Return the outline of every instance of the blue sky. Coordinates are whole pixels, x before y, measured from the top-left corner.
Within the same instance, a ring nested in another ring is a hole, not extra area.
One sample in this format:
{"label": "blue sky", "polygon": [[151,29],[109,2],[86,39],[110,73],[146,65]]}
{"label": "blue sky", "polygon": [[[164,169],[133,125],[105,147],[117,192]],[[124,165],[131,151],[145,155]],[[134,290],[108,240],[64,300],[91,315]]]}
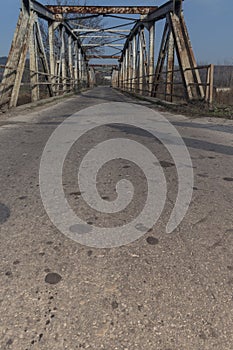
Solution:
{"label": "blue sky", "polygon": [[[190,36],[195,55],[199,63],[224,63],[233,64],[233,0],[184,0],[184,13]],[[9,50],[16,24],[20,6],[20,0],[4,0],[1,5],[0,18],[0,56],[7,55]],[[89,4],[102,5],[161,5],[166,1],[160,0],[119,0],[115,1],[93,0],[89,0]],[[41,2],[47,3],[46,0],[42,0]],[[53,1],[48,0],[48,2],[53,3]]]}

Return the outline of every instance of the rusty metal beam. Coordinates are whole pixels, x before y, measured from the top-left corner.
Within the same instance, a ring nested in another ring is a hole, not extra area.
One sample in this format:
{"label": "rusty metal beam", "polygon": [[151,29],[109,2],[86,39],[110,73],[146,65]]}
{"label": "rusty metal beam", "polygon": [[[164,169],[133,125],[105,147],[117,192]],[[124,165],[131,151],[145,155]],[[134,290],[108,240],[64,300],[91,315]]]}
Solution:
{"label": "rusty metal beam", "polygon": [[147,22],[157,21],[162,19],[165,18],[168,13],[172,12],[172,13],[174,12],[179,15],[182,9],[182,1],[184,0],[171,0],[156,9],[151,13],[149,13],[145,20]]}
{"label": "rusty metal beam", "polygon": [[30,70],[31,94],[31,98],[32,102],[39,100],[39,92],[40,94],[39,87],[39,77],[38,73],[37,73],[39,69],[38,66],[38,50],[37,46],[38,46],[36,38],[36,28],[35,24],[36,16],[34,13],[34,20],[32,24],[32,28],[31,32],[29,45],[30,63]]}
{"label": "rusty metal beam", "polygon": [[175,53],[174,38],[172,32],[170,31],[168,42],[167,57],[167,61],[166,80],[166,92],[165,99],[170,101],[171,103],[173,99],[173,94],[174,74],[174,65]]}
{"label": "rusty metal beam", "polygon": [[204,93],[203,88],[200,77],[196,62],[194,56],[188,34],[183,17],[179,17],[175,14],[170,13],[168,17],[169,25],[172,31],[175,45],[176,49],[177,57],[181,71],[184,85],[189,100],[199,98],[204,98]]}
{"label": "rusty metal beam", "polygon": [[[53,21],[57,18],[56,17],[53,12],[51,12],[48,8],[37,1],[35,0],[30,0],[30,9],[36,12],[39,17],[44,19],[48,21]],[[70,33],[73,37],[78,43],[79,47],[81,47],[81,43],[79,40],[79,39],[74,32],[72,27],[67,23],[63,22],[62,24],[66,29],[66,31],[69,36]],[[82,53],[84,54],[84,50]],[[24,1],[26,0],[22,0]],[[59,18],[60,20],[60,17]]]}
{"label": "rusty metal beam", "polygon": [[101,64],[89,64],[89,67],[115,67],[113,68],[119,67],[117,65],[113,64],[107,64],[101,63],[103,64],[99,63]]}
{"label": "rusty metal beam", "polygon": [[124,53],[133,37],[136,35],[141,27],[146,26],[146,27],[151,25],[151,23],[158,21],[165,18],[170,13],[176,12],[175,13],[182,11],[182,4],[183,0],[170,0],[161,6],[156,8],[155,10],[136,23],[134,27],[132,29],[129,36],[125,43],[124,48],[122,52],[122,58],[124,54]]}
{"label": "rusty metal beam", "polygon": [[[23,7],[23,10],[24,16],[22,20],[22,26],[19,32],[18,40],[17,45],[20,45],[20,54],[18,58],[16,73],[14,81],[13,90],[12,88],[10,103],[9,102],[9,107],[16,107],[18,99],[19,94],[20,86],[22,79],[25,65],[27,53],[29,45],[29,40],[31,33],[34,18],[30,16],[26,8]],[[11,66],[11,65],[10,61],[8,65],[8,62],[7,65]],[[12,49],[15,50],[14,46]]]}
{"label": "rusty metal beam", "polygon": [[130,33],[130,30],[128,29],[113,29],[97,28],[99,29],[93,28],[76,28],[78,29],[73,29],[73,32],[78,32],[83,33],[81,32],[90,33],[99,33],[97,32],[106,33],[113,33],[117,35],[118,34],[126,33]]}
{"label": "rusty metal beam", "polygon": [[[98,71],[112,69],[114,73],[115,85],[129,91],[134,91],[145,94],[149,93],[153,96],[164,95],[165,99],[172,100],[173,92],[176,82],[173,82],[175,53],[178,63],[187,100],[202,99],[211,104],[213,97],[213,66],[208,67],[207,83],[203,85],[194,56],[183,15],[182,8],[182,0],[169,0],[161,6],[63,6],[49,5],[45,6],[34,0],[21,0],[22,4],[20,18],[12,46],[13,52],[9,54],[7,66],[4,72],[3,82],[0,86],[0,105],[5,101],[11,106],[16,106],[25,66],[26,59],[29,51],[32,100],[39,100],[40,85],[47,85],[50,95],[64,93],[89,85],[94,86],[95,82],[94,69]],[[133,21],[134,26],[131,30],[119,28],[127,27],[129,23],[109,28],[80,28],[73,22],[67,23],[65,14],[76,13],[82,15],[91,14],[95,17],[101,15],[108,17],[126,18],[122,14],[141,15],[140,19]],[[156,22],[166,18],[165,27],[155,70],[155,28]],[[114,49],[113,54],[86,54],[88,48],[94,47],[110,47]],[[49,42],[44,42],[42,36],[38,17],[48,21]],[[94,41],[90,44],[81,41],[82,38],[101,38],[118,39],[101,43]],[[96,61],[88,67],[88,62],[92,59],[114,59],[119,61],[119,69],[117,69],[116,62],[108,63]],[[149,46],[146,41],[145,28],[149,33]],[[61,33],[60,41],[57,36],[57,28]],[[43,82],[38,78],[43,75]],[[125,42],[119,41],[125,37]],[[121,50],[114,51],[119,46]],[[163,69],[166,62],[166,70]],[[38,71],[42,66],[42,72]]]}
{"label": "rusty metal beam", "polygon": [[153,84],[151,94],[154,97],[156,97],[156,95],[159,85],[161,78],[165,60],[166,56],[169,39],[169,27],[167,22],[166,21],[162,37],[162,41],[161,41],[159,53],[156,67],[155,72]]}
{"label": "rusty metal beam", "polygon": [[124,39],[127,37],[124,35],[105,35],[105,33],[102,33],[102,35],[79,35],[80,40],[81,39],[86,38],[90,38],[88,39],[93,38],[91,39],[96,38],[100,38],[104,39],[102,38],[107,39],[105,38],[112,39],[118,39],[118,37],[120,41],[120,39]]}
{"label": "rusty metal beam", "polygon": [[89,59],[114,59],[119,60],[121,56],[113,55],[89,55],[88,54],[87,59],[91,60]]}
{"label": "rusty metal beam", "polygon": [[30,9],[36,12],[40,17],[45,19],[48,20],[53,20],[55,19],[54,15],[50,10],[40,3],[34,0],[31,0],[30,3]]}
{"label": "rusty metal beam", "polygon": [[205,101],[212,105],[213,101],[213,93],[214,75],[214,65],[212,64],[210,65],[209,65],[207,73],[207,81],[206,92]]}
{"label": "rusty metal beam", "polygon": [[149,30],[149,65],[148,69],[149,75],[149,82],[148,80],[149,86],[149,90],[151,93],[152,89],[153,81],[155,65],[155,24],[153,23]]}
{"label": "rusty metal beam", "polygon": [[153,11],[157,9],[157,6],[150,7],[146,6],[70,6],[46,5],[47,9],[53,13],[56,14],[78,13],[83,14],[101,14],[99,15],[106,14],[137,14],[146,15]]}
{"label": "rusty metal beam", "polygon": [[82,44],[82,47],[122,47],[125,45],[123,44],[114,44],[110,43],[98,44],[93,44],[87,43],[89,44]]}
{"label": "rusty metal beam", "polygon": [[[56,17],[52,11],[47,7],[35,0],[30,0],[30,9],[36,12],[39,17],[44,19],[48,21],[52,21],[56,20]],[[66,29],[66,31],[69,36],[70,33],[77,42],[78,42],[78,46],[82,48],[81,43],[79,39],[74,32],[73,29],[68,23],[64,22],[62,24]],[[85,55],[85,53],[82,49],[82,54]],[[23,0],[23,2],[25,1],[26,3],[26,0]],[[60,17],[57,19],[61,19]]]}

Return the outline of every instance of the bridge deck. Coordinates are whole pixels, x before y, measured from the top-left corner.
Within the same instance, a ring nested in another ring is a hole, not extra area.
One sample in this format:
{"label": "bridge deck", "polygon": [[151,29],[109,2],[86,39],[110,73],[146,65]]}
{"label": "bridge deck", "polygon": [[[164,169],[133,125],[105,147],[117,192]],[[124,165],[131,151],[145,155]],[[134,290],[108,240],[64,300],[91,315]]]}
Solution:
{"label": "bridge deck", "polygon": [[[41,201],[38,176],[41,156],[46,143],[54,130],[68,117],[78,111],[85,113],[84,108],[92,107],[87,123],[94,123],[98,114],[107,116],[110,124],[112,117],[111,102],[135,102],[138,109],[151,105],[146,102],[134,101],[107,87],[100,87],[45,108],[39,107],[33,110],[12,111],[15,116],[0,122],[0,174],[1,192],[0,215],[1,237],[0,263],[1,277],[1,325],[4,331],[0,339],[0,349],[27,349],[37,347],[44,349],[133,349],[137,350],[174,349],[230,349],[233,342],[232,293],[233,249],[232,234],[233,226],[232,207],[233,189],[232,185],[233,151],[232,139],[233,121],[200,118],[192,119],[178,115],[164,114],[176,127],[183,137],[192,157],[195,180],[193,198],[188,212],[179,228],[171,234],[165,233],[165,227],[176,198],[176,169],[167,152],[148,134],[136,128],[119,125],[106,126],[95,130],[73,147],[64,165],[63,184],[67,199],[76,213],[85,217],[94,228],[109,225],[114,227],[117,223],[116,218],[94,212],[83,204],[77,184],[77,167],[84,154],[103,140],[111,138],[125,138],[142,143],[156,154],[166,176],[168,187],[168,202],[160,219],[152,230],[135,242],[123,247],[111,249],[99,249],[80,245],[59,232],[51,223]],[[145,198],[143,172],[132,164],[119,159],[102,169],[98,177],[99,194],[109,202],[116,199],[115,184],[123,178],[132,180],[135,187],[134,205],[128,208],[128,218],[136,214],[142,207]],[[118,219],[124,224],[125,217],[123,212]],[[129,114],[133,107],[128,105]],[[140,117],[145,120],[146,112]]]}

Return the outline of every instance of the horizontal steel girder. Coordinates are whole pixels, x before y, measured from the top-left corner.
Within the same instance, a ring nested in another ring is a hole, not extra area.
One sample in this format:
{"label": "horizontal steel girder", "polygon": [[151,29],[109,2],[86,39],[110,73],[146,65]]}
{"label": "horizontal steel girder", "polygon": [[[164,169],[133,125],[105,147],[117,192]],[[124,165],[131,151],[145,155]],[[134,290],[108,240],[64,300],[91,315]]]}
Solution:
{"label": "horizontal steel girder", "polygon": [[89,64],[89,67],[93,67],[94,68],[99,67],[103,67],[110,68],[108,67],[112,68],[116,68],[119,66],[112,64],[106,64],[102,63],[104,64]]}
{"label": "horizontal steel girder", "polygon": [[50,5],[46,5],[47,9],[48,9],[55,14],[73,13],[88,14],[137,14],[146,15],[153,11],[157,9],[157,6],[152,7],[144,6],[66,6]]}
{"label": "horizontal steel girder", "polygon": [[123,44],[117,44],[105,43],[101,44],[102,43],[98,44],[82,44],[82,47],[106,47],[104,46],[108,47],[106,46],[115,47],[122,47],[125,45]]}
{"label": "horizontal steel girder", "polygon": [[106,38],[110,39],[108,38],[113,38],[115,39],[119,38],[123,39],[127,36],[123,35],[105,35],[104,33],[101,35],[79,35],[79,38],[102,38],[102,39]]}
{"label": "horizontal steel girder", "polygon": [[88,54],[87,59],[114,59],[119,60],[121,56],[115,55],[89,55]]}
{"label": "horizontal steel girder", "polygon": [[110,29],[98,28],[100,29],[92,28],[81,28],[83,29],[77,28],[79,29],[73,29],[73,32],[81,32],[90,33],[88,32],[92,33],[93,31],[93,33],[97,32],[110,33],[130,33],[130,30],[126,29]]}

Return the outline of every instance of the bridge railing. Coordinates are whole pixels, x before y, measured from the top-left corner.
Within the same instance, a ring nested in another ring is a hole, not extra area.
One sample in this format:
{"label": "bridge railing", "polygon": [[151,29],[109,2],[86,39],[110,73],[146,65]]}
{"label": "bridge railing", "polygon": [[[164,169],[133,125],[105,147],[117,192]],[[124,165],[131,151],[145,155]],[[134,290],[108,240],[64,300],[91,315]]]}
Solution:
{"label": "bridge railing", "polygon": [[[137,72],[135,77],[123,79],[120,80],[116,79],[116,72],[113,81],[113,87],[118,87],[125,91],[130,92],[136,93],[145,96],[155,97],[167,101],[172,102],[187,101],[187,96],[181,76],[180,69],[174,69],[171,71],[165,71],[161,72],[161,77],[156,83],[156,89],[154,89],[156,76],[152,75],[145,75],[139,76]],[[214,68],[213,64],[208,65],[204,65],[198,66],[194,68],[187,68],[187,70],[199,70],[200,74],[201,82],[197,83],[198,82],[189,83],[189,87],[191,88],[203,87],[204,95],[203,100],[211,105],[213,102],[213,92],[214,88],[213,84]],[[175,76],[172,82],[167,80],[168,74],[172,73]],[[153,79],[151,82],[151,76]],[[141,84],[140,82],[144,82]]]}
{"label": "bridge railing", "polygon": [[0,87],[0,106],[15,107],[18,103],[20,97],[23,92],[23,87],[30,89],[31,101],[36,101],[47,96],[55,96],[68,93],[66,92],[77,91],[89,85],[93,78],[88,66],[88,62],[85,52],[79,39],[75,34],[69,24],[64,21],[62,16],[58,17],[46,7],[34,0],[22,0],[22,5],[16,29],[6,65],[0,67],[4,70]]}
{"label": "bridge railing", "polygon": [[[49,92],[47,91],[47,87],[50,85],[53,91],[53,96],[60,96],[67,93],[78,92],[86,88],[87,86],[86,80],[77,79],[67,76],[62,77],[59,75],[52,75],[52,74],[39,71],[35,71],[25,68],[24,73],[25,75],[29,74],[29,80],[23,78],[20,86],[18,97],[18,102],[19,104],[32,101],[32,98],[28,99],[25,89],[31,92],[35,87],[39,87],[39,95],[37,99],[34,99],[34,102],[42,98],[49,98],[50,96]],[[1,84],[1,88],[4,89],[4,94],[8,91],[14,86],[12,82],[11,84],[2,82]],[[6,99],[1,98],[1,102],[0,107],[5,105],[9,104],[11,97],[9,96],[4,98]],[[4,65],[0,65],[0,68],[5,69],[11,70],[12,74],[17,71],[14,69]],[[38,78],[37,82],[33,83],[30,80],[30,76],[32,76],[37,74]],[[45,79],[39,79],[41,78],[49,77],[53,83],[51,82],[45,81]],[[88,85],[93,86],[95,82],[91,81],[93,82]]]}
{"label": "bridge railing", "polygon": [[[113,81],[113,85],[128,91],[135,91],[141,94],[147,94],[153,97],[159,97],[166,100],[171,101],[178,98],[184,99],[187,101],[200,100],[212,104],[213,98],[213,73],[214,69],[213,65],[201,66],[197,65],[185,22],[182,7],[182,0],[173,0],[166,3],[147,15],[142,17],[135,25],[127,39],[120,60],[120,66],[117,79],[114,71]],[[156,24],[162,20],[164,25],[161,38],[157,38]],[[159,46],[157,61],[155,63],[155,53],[157,46]]]}
{"label": "bridge railing", "polygon": [[[182,7],[182,0],[171,0],[159,7],[150,8],[124,7],[119,8],[109,7],[65,6],[45,6],[34,0],[22,0],[22,7],[0,87],[0,106],[13,107],[17,105],[22,87],[27,85],[30,89],[31,101],[38,101],[45,93],[51,97],[80,89],[95,84],[93,69],[88,65],[87,46],[101,47],[101,44],[83,44],[80,39],[83,35],[75,34],[79,29],[73,29],[63,15],[67,12],[85,14],[85,11],[101,15],[106,12],[124,13],[124,11],[141,14],[140,20],[134,21],[134,27],[123,36],[126,43],[117,44],[107,43],[109,47],[122,46],[118,69],[113,69],[113,75],[112,84],[124,90],[147,94],[153,97],[159,96],[168,101],[180,98],[184,98],[188,101],[198,100],[205,101],[211,104],[213,99],[213,65],[202,67],[197,65],[185,22]],[[156,24],[162,20],[164,24],[161,40],[157,35]],[[113,27],[117,29],[108,28],[112,34],[121,26]],[[155,59],[155,52],[159,46],[157,59]],[[93,32],[93,27],[84,31]],[[99,32],[104,29],[95,29]],[[206,69],[205,75],[201,72]],[[42,23],[46,24],[44,30]],[[117,57],[116,54],[109,58]],[[103,43],[103,48],[107,45]]]}

